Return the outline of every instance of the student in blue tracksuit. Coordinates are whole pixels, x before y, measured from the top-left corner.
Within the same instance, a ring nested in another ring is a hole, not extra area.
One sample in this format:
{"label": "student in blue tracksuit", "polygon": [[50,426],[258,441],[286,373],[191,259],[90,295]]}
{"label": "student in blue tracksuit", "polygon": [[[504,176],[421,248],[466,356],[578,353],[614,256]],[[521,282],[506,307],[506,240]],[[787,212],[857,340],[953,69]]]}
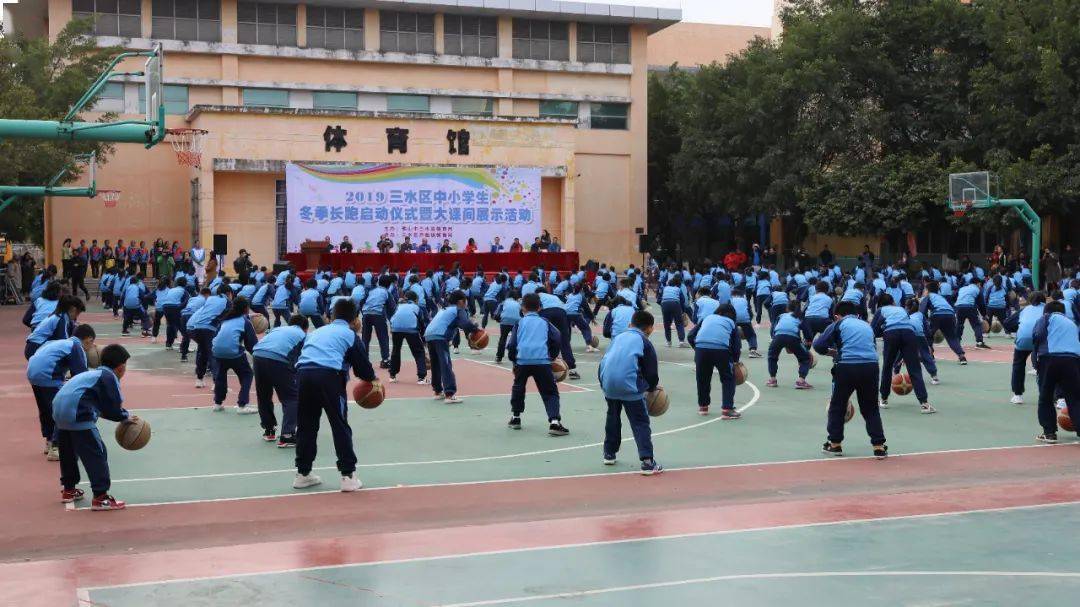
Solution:
{"label": "student in blue tracksuit", "polygon": [[483,311],[481,319],[481,327],[486,328],[489,316],[493,315],[498,306],[499,302],[506,297],[506,288],[507,279],[506,275],[500,273],[495,278],[494,282],[487,286],[483,296]]}
{"label": "student in blue tracksuit", "polygon": [[874,331],[868,323],[858,318],[856,306],[850,302],[840,302],[836,309],[836,321],[828,327],[814,341],[813,348],[819,355],[830,355],[834,356],[832,393],[828,410],[827,439],[823,446],[823,453],[841,456],[847,406],[853,393],[857,396],[859,410],[863,418],[876,457],[883,460],[887,455],[886,441],[877,400],[877,388],[879,369]]}
{"label": "student in blue tracksuit", "polygon": [[763,270],[758,273],[755,291],[753,291],[756,322],[760,325],[762,318],[762,311],[769,309],[766,305],[770,300],[772,293],[771,275],[768,271]]}
{"label": "student in blue tracksuit", "polygon": [[443,400],[448,404],[456,404],[464,401],[456,395],[457,387],[450,354],[449,342],[456,332],[463,329],[468,336],[480,329],[470,319],[466,310],[467,300],[466,295],[460,291],[455,291],[447,297],[447,307],[437,313],[425,329],[424,338],[427,345],[432,365],[431,373],[432,385],[436,400]]}
{"label": "student in blue tracksuit", "polygon": [[511,416],[508,426],[512,429],[521,430],[521,415],[524,411],[526,386],[529,378],[533,379],[544,404],[549,425],[549,435],[554,436],[566,436],[570,431],[561,423],[560,400],[557,384],[551,367],[552,361],[559,355],[562,340],[558,329],[551,322],[540,315],[541,297],[534,293],[521,298],[524,314],[514,327],[507,348],[509,358],[513,364],[514,379],[511,391]]}
{"label": "student in blue tracksuit", "polygon": [[117,278],[112,285],[112,309],[114,318],[119,317],[119,311],[123,305],[124,292],[135,273],[134,268],[125,272],[118,270]]}
{"label": "student in blue tracksuit", "polygon": [[621,417],[624,410],[629,421],[641,462],[641,474],[652,475],[662,472],[663,468],[654,457],[650,423],[646,398],[646,392],[655,391],[659,384],[658,365],[655,349],[649,339],[654,327],[654,318],[648,311],[633,311],[629,328],[618,334],[610,343],[598,369],[599,382],[607,403],[607,413],[603,451],[604,465],[614,465],[622,440],[622,428]]}
{"label": "student in blue tracksuit", "polygon": [[269,323],[271,319],[269,312],[267,308],[267,304],[273,301],[274,289],[274,277],[271,275],[266,275],[259,282],[254,293],[250,298],[251,310],[256,313],[263,315]]}
{"label": "student in blue tracksuit", "polygon": [[317,329],[325,324],[326,301],[322,294],[318,289],[319,283],[313,278],[305,282],[305,288],[299,295],[298,313],[308,318],[313,327]]}
{"label": "student in blue tracksuit", "polygon": [[519,301],[520,297],[517,291],[512,289],[505,300],[498,305],[493,315],[494,319],[499,322],[500,330],[500,334],[496,354],[495,362],[501,365],[504,355],[508,338],[513,328],[520,319],[522,315],[522,309]]}
{"label": "student in blue tracksuit", "polygon": [[99,291],[103,307],[107,309],[112,307],[112,285],[116,278],[116,273],[115,268],[107,268],[102,274],[98,284]]}
{"label": "student in blue tracksuit", "polygon": [[977,348],[990,349],[983,341],[982,319],[978,310],[983,306],[981,291],[981,280],[974,277],[972,282],[960,288],[957,292],[955,304],[957,323],[957,340],[962,339],[963,331],[965,322],[969,322],[975,334]]}
{"label": "student in blue tracksuit", "polygon": [[758,351],[758,344],[756,332],[752,324],[753,314],[751,301],[747,296],[745,291],[741,287],[733,289],[730,304],[735,312],[735,320],[736,326],[740,333],[740,337],[746,340],[749,348],[748,353],[748,358],[761,358],[761,355]]}
{"label": "student in blue tracksuit", "polygon": [[668,347],[672,347],[671,326],[675,322],[680,349],[686,347],[683,315],[690,309],[684,293],[682,279],[678,274],[669,279],[668,283],[661,291],[660,301],[665,339]]}
{"label": "student in blue tracksuit", "polygon": [[794,355],[798,363],[798,378],[795,383],[795,389],[810,389],[814,387],[806,381],[811,362],[810,355],[800,337],[804,320],[800,317],[800,304],[796,300],[788,303],[787,312],[779,315],[771,328],[772,338],[767,354],[767,362],[769,377],[766,383],[766,387],[778,387],[777,373],[779,356],[782,350],[786,350]]}
{"label": "student in blue tracksuit", "polygon": [[1006,331],[1015,335],[1015,342],[1011,373],[1012,404],[1020,405],[1024,403],[1025,381],[1027,362],[1032,353],[1033,347],[1033,334],[1035,325],[1044,313],[1045,295],[1039,291],[1035,291],[1028,294],[1028,305],[1010,316],[1003,324]]}
{"label": "student in blue tracksuit", "polygon": [[41,322],[54,313],[61,295],[61,288],[58,282],[52,281],[45,286],[37,298],[32,299],[22,319],[24,325],[32,330],[36,329]]}
{"label": "student in blue tracksuit", "polygon": [[322,480],[311,472],[317,452],[317,437],[321,419],[324,413],[330,426],[337,458],[337,467],[341,475],[341,491],[348,492],[359,490],[363,485],[355,472],[357,458],[354,450],[352,431],[348,421],[348,402],[346,390],[350,369],[357,378],[377,384],[378,380],[368,358],[367,350],[357,332],[361,328],[356,305],[351,298],[337,300],[333,308],[333,320],[325,326],[315,330],[307,336],[296,365],[299,391],[296,443],[296,461],[297,473],[292,487],[300,489],[320,484]]}
{"label": "student in blue tracksuit", "polygon": [[70,295],[61,296],[51,315],[41,321],[27,338],[24,350],[24,355],[27,361],[43,345],[49,341],[67,339],[75,329],[75,323],[81,313],[85,311],[85,304],[77,297]]}
{"label": "student in blue tracksuit", "polygon": [[1080,418],[1080,327],[1066,316],[1064,303],[1060,301],[1046,303],[1043,316],[1034,325],[1032,339],[1034,363],[1039,373],[1038,419],[1043,431],[1037,438],[1040,442],[1057,443],[1057,414],[1054,404],[1055,394],[1061,393],[1069,415],[1075,425]]}
{"label": "student in blue tracksuit", "polygon": [[593,320],[586,298],[589,290],[581,281],[570,287],[565,299],[565,308],[570,328],[578,328],[586,344],[585,352],[590,353],[599,351],[593,344],[594,340],[591,324]]}
{"label": "student in blue tracksuit", "polygon": [[390,320],[390,327],[392,335],[392,349],[389,366],[390,382],[395,383],[401,368],[401,351],[403,343],[407,343],[417,369],[418,384],[425,385],[429,383],[427,379],[427,368],[424,351],[424,343],[421,336],[425,328],[427,316],[418,304],[418,294],[413,291],[407,291],[404,296],[406,301],[399,305]]}
{"label": "student in blue tracksuit", "polygon": [[363,304],[362,311],[362,337],[365,349],[369,347],[373,330],[377,338],[380,352],[380,368],[389,368],[390,347],[389,338],[387,328],[387,320],[392,317],[396,310],[396,299],[391,296],[389,289],[393,284],[393,279],[386,274],[378,278],[377,286],[369,290]]}
{"label": "student in blue tracksuit", "polygon": [[808,297],[806,308],[803,314],[802,328],[807,345],[812,343],[817,334],[830,324],[833,314],[834,301],[830,291],[829,284],[823,280],[815,282],[813,289],[813,294]]}
{"label": "student in blue tracksuit", "polygon": [[38,411],[40,431],[46,443],[45,453],[49,461],[55,461],[59,459],[58,447],[55,441],[55,425],[52,415],[52,405],[54,397],[69,375],[74,376],[87,370],[86,350],[92,346],[95,340],[95,331],[88,325],[80,325],[75,328],[73,337],[47,342],[32,355],[28,361],[26,374],[34,396]]}
{"label": "student in blue tracksuit", "polygon": [[123,408],[123,399],[120,389],[120,380],[125,374],[129,353],[121,345],[113,344],[101,349],[101,367],[78,374],[60,388],[52,402],[51,413],[56,423],[62,489],[61,502],[68,503],[83,500],[84,492],[77,487],[81,480],[78,465],[80,461],[88,476],[93,495],[91,510],[98,511],[121,510],[126,505],[109,494],[111,482],[106,449],[97,427],[98,417],[121,423],[133,423],[139,419]]}
{"label": "student in blue tracksuit", "polygon": [[[270,442],[277,438],[277,447],[282,448],[296,447],[295,435],[297,422],[298,388],[295,367],[305,340],[309,324],[304,316],[295,316],[286,326],[272,329],[253,347],[252,352],[257,403],[264,441]],[[282,407],[281,434],[277,435],[277,419],[274,413],[273,396],[276,392]]]}
{"label": "student in blue tracksuit", "polygon": [[959,335],[956,325],[957,316],[955,310],[941,290],[945,283],[940,283],[931,279],[926,285],[927,294],[920,303],[920,311],[928,318],[929,326],[929,335],[931,339],[939,330],[952,351],[958,356],[959,364],[963,365],[967,364],[966,354],[960,342]]}
{"label": "student in blue tracksuit", "polygon": [[155,308],[152,318],[151,327],[151,343],[157,343],[160,332],[161,324],[164,319],[164,311],[161,302],[172,285],[171,279],[167,277],[163,277],[158,279],[154,293],[148,295],[144,300],[144,305],[148,305],[153,304]]}
{"label": "student in blue tracksuit", "polygon": [[774,289],[772,292],[768,301],[768,308],[771,325],[775,325],[778,321],[780,316],[787,312],[791,299],[788,293],[782,289]]}
{"label": "student in blue tracksuit", "polygon": [[[699,324],[707,317],[712,314],[720,307],[721,303],[716,299],[711,296],[711,292],[706,286],[698,289],[696,298],[693,305],[693,320],[695,325]],[[730,294],[729,299],[726,303],[730,303]]]}
{"label": "student in blue tracksuit", "polygon": [[[913,297],[908,299],[905,308],[918,345],[919,360],[924,368],[931,378],[930,382],[933,386],[939,384],[937,365],[928,335],[929,323],[926,317],[920,310],[921,305],[918,299]],[[893,364],[893,374],[900,373],[902,358],[898,356]]]}
{"label": "student in blue tracksuit", "polygon": [[180,320],[178,327],[181,336],[180,353],[180,358],[181,362],[187,362],[191,341],[191,335],[187,328],[188,322],[193,314],[202,307],[210,295],[210,290],[204,286],[196,296],[189,298],[184,306],[180,311]]}
{"label": "student in blue tracksuit", "polygon": [[719,375],[722,393],[721,410],[722,419],[729,420],[740,419],[741,413],[735,409],[734,396],[736,387],[732,366],[739,361],[741,350],[741,341],[735,319],[736,313],[730,304],[724,304],[713,313],[707,316],[691,330],[688,337],[690,345],[695,349],[695,358],[697,393],[700,415],[708,415],[711,402],[711,381],[714,369]]}
{"label": "student in blue tracksuit", "polygon": [[482,267],[478,267],[475,275],[469,284],[468,293],[468,308],[470,316],[477,312],[477,305],[480,301],[486,287],[486,282],[484,276],[484,272]]}
{"label": "student in blue tracksuit", "polygon": [[599,311],[602,306],[609,306],[609,297],[611,286],[607,272],[601,271],[598,275],[595,282],[594,291],[595,303],[591,314],[595,317],[599,314]]}
{"label": "student in blue tracksuit", "polygon": [[283,320],[287,325],[290,321],[293,302],[293,294],[292,283],[286,274],[284,282],[280,274],[271,300],[270,306],[274,316],[274,327],[280,327]]}
{"label": "student in blue tracksuit", "polygon": [[[164,317],[166,324],[165,348],[171,350],[181,326],[181,312],[188,302],[187,281],[186,277],[179,277],[175,286],[171,286],[157,296],[155,304],[156,309],[155,318],[159,314]],[[154,326],[153,334],[155,342],[158,336],[160,325],[159,323]]]}
{"label": "student in blue tracksuit", "polygon": [[630,328],[632,319],[635,309],[632,304],[621,297],[617,296],[610,303],[611,308],[608,314],[605,318],[603,328],[603,336],[609,339],[613,339]]}
{"label": "student in blue tracksuit", "polygon": [[571,327],[568,315],[565,308],[565,304],[557,297],[547,292],[545,288],[539,288],[535,294],[539,297],[541,304],[540,316],[548,320],[558,329],[560,336],[560,342],[561,358],[569,368],[568,379],[575,380],[580,379],[580,375],[576,368],[576,359],[571,348]]}
{"label": "student in blue tracksuit", "polygon": [[907,310],[897,305],[889,293],[883,293],[878,298],[878,307],[871,324],[876,336],[883,338],[883,355],[879,387],[881,408],[888,408],[888,398],[890,393],[893,365],[902,360],[910,376],[915,395],[920,404],[922,414],[933,414],[937,411],[928,401],[928,395],[922,373],[919,351],[919,341],[910,320]]}
{"label": "student in blue tracksuit", "polygon": [[992,323],[995,319],[1000,323],[1004,323],[1006,312],[1008,305],[1007,298],[1010,291],[1001,275],[999,274],[993,276],[991,280],[984,285],[983,294],[983,298],[986,308],[986,320]]}
{"label": "student in blue tracksuit", "polygon": [[147,293],[147,289],[143,283],[141,273],[133,276],[125,287],[122,296],[123,314],[122,335],[130,335],[129,329],[137,318],[141,324],[141,335],[147,338],[150,334],[150,320],[146,311],[144,299]]}
{"label": "student in blue tracksuit", "polygon": [[251,353],[258,340],[257,336],[248,317],[250,306],[246,298],[237,296],[232,302],[231,307],[222,320],[212,341],[212,354],[216,364],[214,375],[214,411],[222,411],[224,402],[228,389],[228,371],[232,370],[236,374],[240,384],[237,400],[237,414],[252,414],[257,412],[257,408],[247,406],[249,402],[253,373],[245,352]]}
{"label": "student in blue tracksuit", "polygon": [[233,297],[232,290],[225,284],[219,284],[214,295],[207,297],[203,305],[193,313],[187,323],[187,328],[192,340],[197,344],[198,348],[196,355],[196,388],[204,388],[204,376],[209,368],[212,377],[216,377],[216,363],[214,358],[211,354],[213,340],[216,335],[221,318],[227,313]]}

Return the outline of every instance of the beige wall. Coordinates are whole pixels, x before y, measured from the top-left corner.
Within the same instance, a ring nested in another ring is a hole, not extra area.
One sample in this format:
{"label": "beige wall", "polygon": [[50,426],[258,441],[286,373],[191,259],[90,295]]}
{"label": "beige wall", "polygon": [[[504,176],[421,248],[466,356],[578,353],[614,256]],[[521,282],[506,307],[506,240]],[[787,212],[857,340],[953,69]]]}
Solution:
{"label": "beige wall", "polygon": [[[216,173],[214,177],[215,234],[227,234],[229,259],[234,257],[241,247],[248,250],[257,265],[270,267],[276,258],[275,229],[275,182],[279,179],[284,179],[284,175],[270,174]],[[212,243],[212,235],[204,235],[203,239],[208,245]]]}
{"label": "beige wall", "polygon": [[754,37],[770,38],[771,32],[769,27],[758,27],[681,22],[652,34],[648,40],[648,66],[667,67],[675,63],[685,66],[708,64],[715,61],[724,62],[729,55],[740,52]]}

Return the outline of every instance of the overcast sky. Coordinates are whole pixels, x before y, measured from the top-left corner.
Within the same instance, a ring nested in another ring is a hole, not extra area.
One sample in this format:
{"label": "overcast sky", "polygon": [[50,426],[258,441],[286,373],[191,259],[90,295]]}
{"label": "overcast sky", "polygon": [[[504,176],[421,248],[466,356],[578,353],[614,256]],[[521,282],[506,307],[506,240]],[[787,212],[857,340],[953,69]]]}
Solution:
{"label": "overcast sky", "polygon": [[[610,0],[583,0],[587,2],[600,2],[616,4],[633,4],[683,9],[684,20],[700,22],[760,26],[769,26],[771,22],[773,0]],[[0,0],[3,3],[12,0]]]}

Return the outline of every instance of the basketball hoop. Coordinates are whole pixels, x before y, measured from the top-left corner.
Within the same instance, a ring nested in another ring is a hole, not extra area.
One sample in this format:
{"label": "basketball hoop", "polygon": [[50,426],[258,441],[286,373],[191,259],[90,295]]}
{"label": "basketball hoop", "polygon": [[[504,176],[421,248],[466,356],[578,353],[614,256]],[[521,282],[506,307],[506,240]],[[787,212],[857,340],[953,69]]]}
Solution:
{"label": "basketball hoop", "polygon": [[183,166],[200,167],[203,148],[208,131],[200,129],[184,128],[167,129],[170,142],[176,154],[178,163]]}
{"label": "basketball hoop", "polygon": [[954,217],[959,218],[963,218],[967,212],[974,208],[975,200],[966,199],[964,200],[956,201],[952,202],[952,208]]}
{"label": "basketball hoop", "polygon": [[103,200],[105,208],[113,208],[117,206],[121,196],[121,191],[117,190],[98,190],[96,194],[101,196]]}

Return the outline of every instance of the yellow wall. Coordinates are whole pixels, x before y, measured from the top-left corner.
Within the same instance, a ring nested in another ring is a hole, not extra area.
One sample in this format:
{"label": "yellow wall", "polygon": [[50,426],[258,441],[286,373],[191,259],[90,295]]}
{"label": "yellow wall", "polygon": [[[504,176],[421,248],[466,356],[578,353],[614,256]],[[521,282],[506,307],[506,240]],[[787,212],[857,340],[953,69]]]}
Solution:
{"label": "yellow wall", "polygon": [[[284,179],[284,175],[232,173],[219,172],[214,175],[215,209],[215,233],[228,235],[228,252],[230,261],[242,247],[248,250],[257,265],[270,267],[276,258],[275,227],[275,182],[279,179]],[[204,235],[204,241],[212,245],[212,235]]]}
{"label": "yellow wall", "polygon": [[771,32],[769,27],[758,27],[680,22],[651,35],[648,42],[648,65],[666,67],[676,63],[685,66],[708,64],[715,61],[723,63],[729,55],[737,53],[744,49],[754,37],[771,38]]}

